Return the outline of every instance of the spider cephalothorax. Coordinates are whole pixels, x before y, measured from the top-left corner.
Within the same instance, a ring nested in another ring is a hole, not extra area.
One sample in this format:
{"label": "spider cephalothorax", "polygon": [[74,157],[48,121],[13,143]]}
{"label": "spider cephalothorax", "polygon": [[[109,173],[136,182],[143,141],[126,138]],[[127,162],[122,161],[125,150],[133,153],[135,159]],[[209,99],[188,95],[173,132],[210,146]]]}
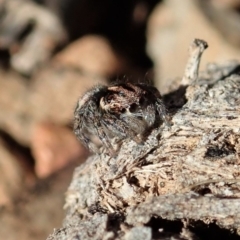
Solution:
{"label": "spider cephalothorax", "polygon": [[155,88],[149,85],[141,83],[134,84],[132,83],[117,83],[110,86],[98,86],[85,93],[85,95],[80,99],[75,110],[74,131],[77,137],[93,152],[97,152],[97,147],[90,139],[91,134],[98,136],[102,143],[107,148],[109,153],[113,155],[115,151],[111,142],[113,137],[121,140],[126,138],[130,138],[139,143],[148,135],[151,130],[161,124],[162,120],[168,124],[166,109],[162,101],[159,91]]}

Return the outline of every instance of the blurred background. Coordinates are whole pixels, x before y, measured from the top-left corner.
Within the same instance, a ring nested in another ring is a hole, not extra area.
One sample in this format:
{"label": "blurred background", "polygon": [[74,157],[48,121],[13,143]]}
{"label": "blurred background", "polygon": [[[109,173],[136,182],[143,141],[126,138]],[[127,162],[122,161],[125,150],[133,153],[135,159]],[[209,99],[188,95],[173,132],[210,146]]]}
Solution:
{"label": "blurred background", "polygon": [[72,132],[73,111],[78,98],[87,90],[97,84],[106,84],[117,79],[127,79],[131,81],[151,81],[163,93],[169,84],[182,76],[188,55],[187,48],[194,38],[205,39],[210,47],[204,54],[201,65],[202,70],[208,63],[215,62],[219,63],[233,59],[240,59],[240,0],[130,0],[25,0],[0,0],[0,233],[1,239],[45,239],[56,228],[61,226],[64,215],[64,195],[71,180],[74,168],[83,162],[89,154],[76,139]]}

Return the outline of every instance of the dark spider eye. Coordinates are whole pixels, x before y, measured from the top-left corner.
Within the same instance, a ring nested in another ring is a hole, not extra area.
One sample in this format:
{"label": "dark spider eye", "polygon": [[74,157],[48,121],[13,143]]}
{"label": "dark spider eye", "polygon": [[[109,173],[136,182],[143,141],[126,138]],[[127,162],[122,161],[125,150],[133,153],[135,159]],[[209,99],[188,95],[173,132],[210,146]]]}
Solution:
{"label": "dark spider eye", "polygon": [[135,112],[137,110],[138,106],[136,103],[135,103],[131,104],[131,105],[129,109],[130,112]]}
{"label": "dark spider eye", "polygon": [[122,112],[120,113],[125,113],[126,111],[125,107],[124,109],[123,107],[120,111]]}

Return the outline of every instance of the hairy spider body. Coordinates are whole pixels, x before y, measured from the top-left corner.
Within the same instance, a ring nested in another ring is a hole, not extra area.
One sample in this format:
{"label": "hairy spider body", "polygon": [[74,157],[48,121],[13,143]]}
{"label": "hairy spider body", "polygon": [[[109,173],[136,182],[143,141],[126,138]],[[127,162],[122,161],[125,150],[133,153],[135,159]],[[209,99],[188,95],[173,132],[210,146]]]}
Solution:
{"label": "hairy spider body", "polygon": [[98,152],[96,145],[90,139],[91,134],[98,136],[100,140],[112,156],[116,153],[111,142],[111,138],[115,137],[120,140],[127,138],[131,138],[138,143],[141,143],[151,130],[159,125],[163,121],[168,124],[168,119],[165,106],[162,101],[160,93],[156,88],[146,84],[140,83],[135,84],[129,83],[117,83],[110,86],[98,86],[85,93],[83,97],[79,99],[77,106],[74,113],[74,132],[80,141],[92,151],[94,152]]}

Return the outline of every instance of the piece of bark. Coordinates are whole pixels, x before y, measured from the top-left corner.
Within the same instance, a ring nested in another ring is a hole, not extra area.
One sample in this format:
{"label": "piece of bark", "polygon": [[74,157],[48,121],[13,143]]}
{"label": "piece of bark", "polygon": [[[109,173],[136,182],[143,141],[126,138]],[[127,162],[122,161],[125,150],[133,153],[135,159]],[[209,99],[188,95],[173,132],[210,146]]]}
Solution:
{"label": "piece of bark", "polygon": [[108,240],[112,239],[113,235],[110,231],[110,235],[108,238],[107,227],[107,222],[108,218],[106,214],[96,214],[93,218],[91,222],[89,221],[83,221],[80,223],[74,225],[70,225],[62,229],[56,230],[54,232],[51,236],[48,237],[48,240],[58,239],[89,239],[96,240],[101,239]]}
{"label": "piece of bark", "polygon": [[[107,229],[111,229],[114,233],[113,239],[128,239],[135,227],[145,228],[150,226],[152,234],[151,239],[168,239],[172,237],[176,239],[201,239],[199,232],[195,233],[193,229],[198,229],[198,221],[211,229],[210,223],[215,222],[220,237],[222,229],[229,230],[228,234],[234,237],[233,231],[240,232],[239,210],[240,184],[239,158],[240,154],[240,76],[233,73],[238,71],[240,65],[236,62],[229,62],[224,66],[212,66],[203,74],[198,77],[198,72],[193,73],[193,79],[189,72],[194,72],[198,64],[187,65],[184,84],[179,81],[178,86],[169,87],[176,90],[164,96],[168,107],[172,125],[170,129],[163,124],[153,131],[142,145],[128,139],[123,142],[118,154],[115,158],[109,157],[103,148],[100,155],[92,156],[82,165],[76,169],[71,183],[66,195],[66,205],[67,213],[64,223],[65,228],[76,223],[82,224],[83,219],[91,223],[100,211],[108,216],[115,216],[115,220],[108,220]],[[155,218],[162,221],[170,220],[182,224],[177,229],[169,228],[158,223],[157,230],[152,223]],[[68,233],[62,238],[55,232],[53,239],[68,239],[72,233]],[[82,232],[78,236],[84,236],[87,229]],[[196,61],[200,59],[194,55]]]}
{"label": "piece of bark", "polygon": [[155,197],[144,203],[140,204],[134,208],[129,208],[126,221],[128,224],[135,225],[140,225],[145,224],[149,222],[152,216],[158,216],[167,219],[171,220],[182,219],[201,220],[208,224],[214,221],[221,226],[231,229],[237,229],[239,232],[240,216],[240,204],[239,199],[224,199],[218,198],[214,196],[201,196],[195,193],[191,193],[184,194],[173,194],[162,196]]}
{"label": "piece of bark", "polygon": [[[54,13],[40,5],[31,1],[0,0],[0,9],[3,13],[0,22],[0,49],[9,49],[11,53],[11,58],[10,62],[12,67],[16,70],[26,75],[31,75],[39,66],[44,64],[49,59],[56,48],[66,43],[67,39],[67,34],[61,21]],[[21,43],[20,39],[24,32],[26,36]],[[28,30],[32,30],[27,34],[27,30]]]}

